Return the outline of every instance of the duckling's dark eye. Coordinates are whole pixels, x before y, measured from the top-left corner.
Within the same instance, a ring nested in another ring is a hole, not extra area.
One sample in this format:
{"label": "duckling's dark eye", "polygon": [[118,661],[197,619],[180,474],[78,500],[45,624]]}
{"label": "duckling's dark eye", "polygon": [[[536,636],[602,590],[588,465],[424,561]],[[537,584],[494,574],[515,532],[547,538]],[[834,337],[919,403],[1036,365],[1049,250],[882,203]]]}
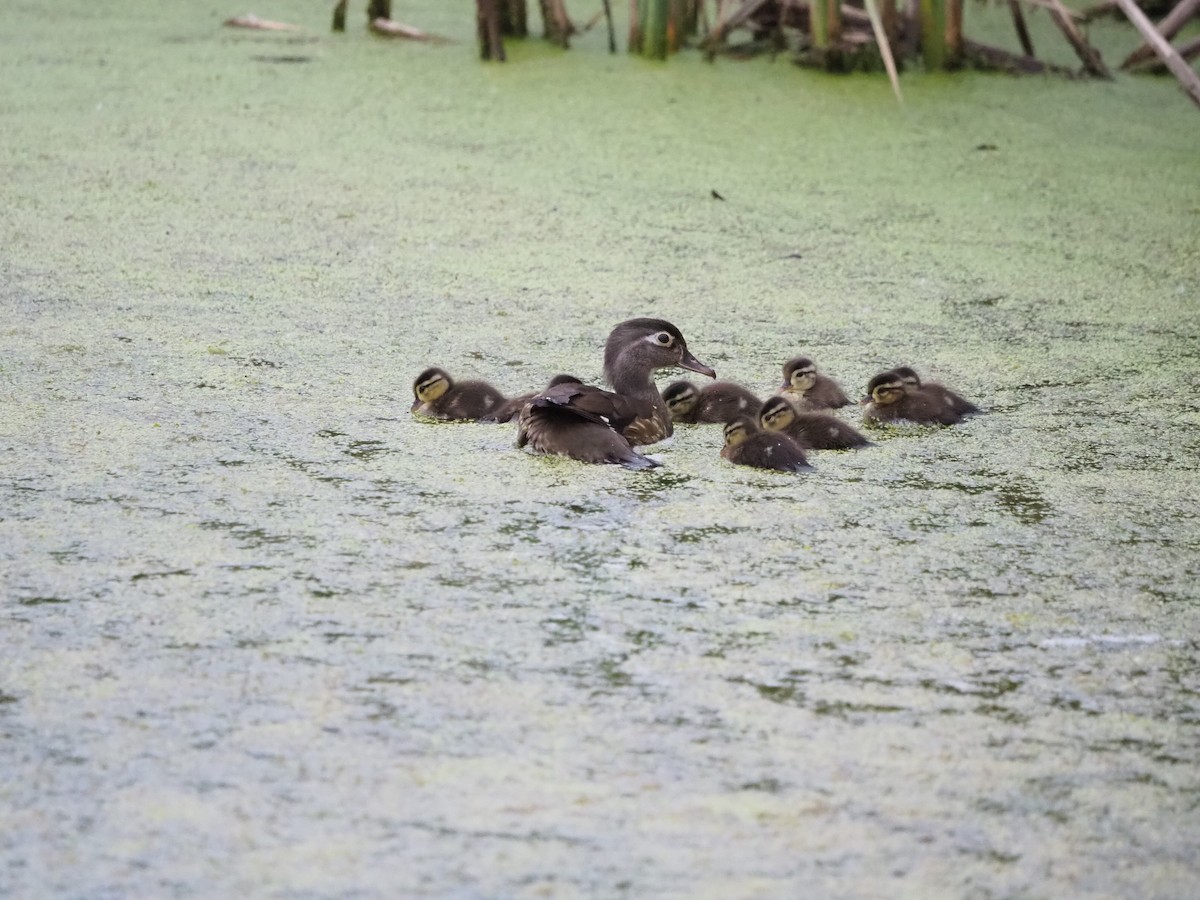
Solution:
{"label": "duckling's dark eye", "polygon": [[656,335],[654,339],[659,345],[666,346],[670,346],[673,342],[673,337],[669,333],[661,332]]}

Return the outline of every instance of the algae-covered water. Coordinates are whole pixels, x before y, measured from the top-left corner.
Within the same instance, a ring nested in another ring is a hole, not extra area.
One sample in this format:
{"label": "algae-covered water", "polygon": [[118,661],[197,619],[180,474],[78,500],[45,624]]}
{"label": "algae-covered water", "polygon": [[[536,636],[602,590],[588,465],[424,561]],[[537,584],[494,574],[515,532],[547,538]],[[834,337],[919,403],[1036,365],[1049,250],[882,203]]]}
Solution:
{"label": "algae-covered water", "polygon": [[[1200,879],[1200,682],[1197,632],[1200,556],[1200,171],[1196,113],[1170,82],[1121,76],[1114,83],[906,73],[902,109],[881,77],[827,78],[778,60],[650,63],[607,55],[599,28],[566,53],[512,44],[506,67],[476,63],[469,0],[399,3],[396,17],[456,40],[434,47],[326,32],[330,4],[270,1],[252,11],[307,26],[299,36],[233,32],[219,22],[246,9],[214,3],[7,0],[0,12],[0,895],[16,897],[1184,897]],[[797,478],[731,467],[719,458],[719,428],[682,427],[646,474],[524,455],[509,426],[431,425],[408,417],[411,378],[430,363],[518,392],[566,370],[594,380],[609,327],[638,314],[669,317],[719,375],[768,391],[785,359],[804,351],[856,393],[876,370],[907,361],[986,406],[989,414],[952,429],[881,432],[865,452],[814,455],[814,472]],[[1099,25],[1092,35],[1106,47],[1132,47],[1127,31]]]}

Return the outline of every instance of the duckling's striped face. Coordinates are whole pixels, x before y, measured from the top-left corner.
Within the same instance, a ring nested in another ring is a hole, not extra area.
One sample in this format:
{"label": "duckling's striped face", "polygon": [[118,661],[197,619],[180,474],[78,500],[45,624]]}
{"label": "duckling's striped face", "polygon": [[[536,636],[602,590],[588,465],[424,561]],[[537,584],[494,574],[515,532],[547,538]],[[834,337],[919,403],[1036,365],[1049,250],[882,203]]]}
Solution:
{"label": "duckling's striped face", "polygon": [[781,431],[789,427],[795,420],[795,410],[788,401],[781,397],[774,397],[765,402],[760,412],[760,421],[763,428],[770,431]]}
{"label": "duckling's striped face", "polygon": [[816,367],[810,364],[809,365],[797,368],[791,372],[787,389],[797,393],[804,393],[811,389],[816,383]]}
{"label": "duckling's striped face", "polygon": [[686,416],[692,411],[696,404],[699,394],[696,388],[688,382],[678,382],[668,387],[663,394],[663,398],[672,417],[676,419]]}
{"label": "duckling's striped face", "polygon": [[414,382],[413,389],[415,397],[419,402],[430,403],[442,397],[451,388],[451,380],[448,374],[442,370],[434,368],[423,372]]}
{"label": "duckling's striped face", "polygon": [[724,428],[723,434],[726,448],[734,447],[740,445],[750,437],[750,423],[744,419],[737,419],[727,424]]}
{"label": "duckling's striped face", "polygon": [[873,401],[880,405],[887,405],[898,402],[906,395],[905,381],[898,376],[885,380],[875,379],[870,387],[870,394]]}

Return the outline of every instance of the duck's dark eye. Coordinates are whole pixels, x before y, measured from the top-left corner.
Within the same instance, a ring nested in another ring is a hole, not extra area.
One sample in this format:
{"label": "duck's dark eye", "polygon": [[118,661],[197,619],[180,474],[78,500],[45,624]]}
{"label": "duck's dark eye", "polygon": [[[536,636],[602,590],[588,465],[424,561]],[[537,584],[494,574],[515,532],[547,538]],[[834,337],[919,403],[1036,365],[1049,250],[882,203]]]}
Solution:
{"label": "duck's dark eye", "polygon": [[673,342],[673,338],[669,333],[661,332],[655,336],[655,340],[659,345],[666,346],[670,346]]}

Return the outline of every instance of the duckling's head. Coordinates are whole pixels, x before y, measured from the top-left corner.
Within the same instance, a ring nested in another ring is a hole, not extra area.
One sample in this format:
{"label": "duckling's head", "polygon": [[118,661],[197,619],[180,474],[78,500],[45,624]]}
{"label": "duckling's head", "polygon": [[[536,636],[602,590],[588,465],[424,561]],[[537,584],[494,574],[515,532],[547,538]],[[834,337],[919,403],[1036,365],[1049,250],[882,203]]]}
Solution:
{"label": "duckling's head", "polygon": [[743,443],[758,430],[751,418],[743,416],[733,420],[726,424],[723,431],[725,449],[733,448]]}
{"label": "duckling's head", "polygon": [[915,370],[907,366],[900,366],[892,370],[904,383],[907,390],[911,391],[920,389],[922,385],[920,377]]}
{"label": "duckling's head", "polygon": [[422,403],[431,403],[443,396],[453,385],[453,381],[448,373],[438,367],[431,367],[423,372],[414,380],[413,391],[415,399],[412,406],[414,410]]}
{"label": "duckling's head", "polygon": [[795,421],[796,415],[795,407],[782,396],[774,396],[765,401],[759,412],[759,420],[763,429],[770,431],[781,431],[787,428]]}
{"label": "duckling's head", "polygon": [[548,383],[547,387],[553,387],[564,384],[583,384],[582,380],[573,375],[564,373],[553,376]]}
{"label": "duckling's head", "polygon": [[695,407],[699,396],[699,391],[690,381],[682,380],[670,384],[662,393],[663,399],[667,406],[673,420],[681,421],[688,416]]}
{"label": "duckling's head", "polygon": [[787,362],[783,368],[784,381],[781,390],[802,394],[811,389],[816,382],[817,369],[811,358],[797,357]]}
{"label": "duckling's head", "polygon": [[905,379],[894,370],[889,370],[873,377],[867,386],[867,392],[873,402],[880,405],[888,405],[899,401],[906,395]]}
{"label": "duckling's head", "polygon": [[604,374],[609,383],[615,385],[622,378],[647,376],[656,369],[679,367],[715,378],[715,371],[695,358],[688,349],[682,334],[675,326],[664,320],[649,318],[635,318],[619,324],[613,329],[606,343],[604,358]]}

